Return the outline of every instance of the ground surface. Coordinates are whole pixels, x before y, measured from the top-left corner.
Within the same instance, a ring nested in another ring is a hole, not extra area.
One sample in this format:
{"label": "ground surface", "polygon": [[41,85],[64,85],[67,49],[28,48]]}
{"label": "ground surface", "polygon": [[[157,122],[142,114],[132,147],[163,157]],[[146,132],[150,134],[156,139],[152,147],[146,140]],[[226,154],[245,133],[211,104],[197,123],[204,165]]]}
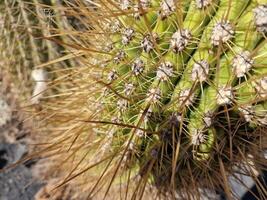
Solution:
{"label": "ground surface", "polygon": [[[30,130],[26,128],[25,124],[20,115],[18,108],[16,95],[12,92],[12,88],[7,80],[4,80],[3,74],[0,74],[0,170],[19,160],[28,153],[29,149],[28,143],[30,139]],[[31,161],[0,173],[0,200],[33,200],[35,193],[39,190],[42,185],[38,180],[33,179],[32,172],[32,168],[36,162]]]}
{"label": "ground surface", "polygon": [[[31,168],[30,170],[31,165],[21,165],[17,167],[0,174],[0,200],[30,200],[34,199],[34,194],[41,188],[41,183],[40,183],[32,178]],[[16,144],[0,143],[0,167],[4,167],[20,159],[22,155],[26,152],[26,147],[21,144]]]}

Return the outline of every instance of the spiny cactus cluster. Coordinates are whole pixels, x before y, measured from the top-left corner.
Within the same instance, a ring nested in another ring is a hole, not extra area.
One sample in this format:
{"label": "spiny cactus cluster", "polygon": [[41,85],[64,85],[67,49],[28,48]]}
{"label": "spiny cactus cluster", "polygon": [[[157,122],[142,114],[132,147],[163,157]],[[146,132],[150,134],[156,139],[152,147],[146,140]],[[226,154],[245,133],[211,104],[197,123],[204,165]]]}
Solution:
{"label": "spiny cactus cluster", "polygon": [[[267,112],[267,57],[266,28],[267,20],[267,0],[143,0],[97,1],[81,1],[69,2],[61,9],[65,16],[73,16],[85,25],[83,30],[58,30],[58,35],[67,35],[71,39],[65,43],[66,48],[70,47],[77,60],[78,64],[67,70],[65,75],[51,82],[57,87],[57,94],[48,98],[47,103],[43,104],[43,112],[53,132],[45,136],[50,141],[47,149],[63,158],[64,166],[74,164],[63,183],[76,179],[80,175],[85,181],[93,174],[97,175],[96,181],[89,186],[87,197],[93,197],[100,188],[106,197],[111,190],[112,185],[120,185],[124,192],[117,198],[128,199],[141,199],[149,185],[157,188],[156,194],[172,199],[177,198],[189,199],[199,198],[203,195],[201,191],[224,191],[228,199],[237,198],[236,194],[232,192],[227,178],[234,175],[236,167],[246,164],[245,173],[256,179],[255,169],[260,173],[262,168],[266,168],[266,160],[262,158],[265,146],[261,141],[266,138]],[[266,189],[261,185],[259,189],[264,200]]]}

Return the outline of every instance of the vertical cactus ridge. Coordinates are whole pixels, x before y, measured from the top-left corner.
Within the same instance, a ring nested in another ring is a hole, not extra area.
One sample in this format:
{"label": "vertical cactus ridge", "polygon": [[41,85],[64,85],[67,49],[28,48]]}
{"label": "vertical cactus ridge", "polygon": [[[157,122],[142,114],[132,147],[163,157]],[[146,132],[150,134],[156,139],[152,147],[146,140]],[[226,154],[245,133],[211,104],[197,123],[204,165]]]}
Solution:
{"label": "vertical cactus ridge", "polygon": [[[223,190],[228,199],[238,199],[229,186],[227,179],[235,173],[235,168],[249,157],[255,164],[249,167],[247,174],[253,177],[255,169],[260,173],[267,166],[256,158],[267,148],[261,142],[262,138],[266,138],[267,114],[266,44],[267,0],[139,0],[75,1],[65,0],[63,1],[51,1],[50,7],[56,15],[52,18],[55,22],[51,30],[41,30],[50,32],[48,39],[59,43],[65,53],[62,59],[67,63],[67,67],[49,68],[49,63],[42,65],[42,61],[33,62],[47,70],[53,77],[48,88],[55,92],[45,96],[39,104],[43,110],[39,114],[46,150],[57,158],[61,165],[59,170],[66,175],[60,186],[66,182],[77,181],[77,185],[84,185],[82,197],[88,199],[99,195],[105,199],[143,199],[152,187],[157,198],[174,199],[201,199],[207,192],[214,193]],[[31,54],[36,54],[38,47],[35,40],[29,36],[28,45],[32,47]],[[48,57],[53,56],[52,43],[47,44]],[[69,26],[69,19],[76,19],[77,26]],[[25,48],[18,43],[18,51],[25,54]],[[45,27],[47,22],[41,21],[36,26]],[[112,193],[114,188],[120,191],[118,196]],[[266,195],[266,189],[260,189],[261,194]],[[23,20],[27,28],[30,21]],[[39,54],[31,57],[39,60]],[[34,0],[35,6],[42,6]],[[27,13],[23,12],[22,17],[26,18]],[[51,63],[58,61],[52,59]]]}
{"label": "vertical cactus ridge", "polygon": [[[189,132],[192,133],[197,130],[201,132],[211,125],[211,121],[212,115],[214,115],[221,105],[225,105],[234,102],[234,87],[237,80],[244,76],[253,67],[251,66],[257,65],[251,57],[251,53],[259,42],[262,37],[262,34],[256,31],[255,20],[253,16],[253,11],[257,5],[256,6],[256,2],[251,2],[247,9],[241,17],[239,21],[236,25],[237,34],[235,36],[234,46],[220,59],[220,65],[214,76],[213,83],[212,87],[205,88],[200,98],[200,102],[198,106],[192,115],[189,119]],[[236,104],[241,106],[241,101]],[[237,98],[241,98],[237,93]],[[244,35],[244,30],[247,32]],[[203,118],[203,121],[198,119]],[[244,92],[243,92],[243,94],[249,94]]]}
{"label": "vertical cactus ridge", "polygon": [[[188,95],[190,90],[195,82],[202,82],[206,80],[208,74],[212,74],[212,69],[216,62],[216,58],[211,53],[212,45],[217,46],[218,42],[216,38],[218,37],[209,35],[215,35],[216,30],[220,28],[221,24],[217,21],[225,20],[224,21],[230,20],[228,21],[233,21],[237,20],[239,13],[234,12],[232,13],[236,13],[236,16],[232,14],[233,15],[228,15],[229,19],[222,19],[227,12],[229,12],[229,9],[234,9],[241,10],[245,7],[248,2],[245,2],[237,4],[231,5],[231,8],[229,6],[227,2],[221,2],[220,7],[211,23],[207,27],[207,28],[203,34],[203,36],[200,41],[198,48],[200,48],[194,54],[187,64],[187,68],[185,69],[181,80],[176,87],[178,92],[183,90],[188,91],[187,94]],[[225,31],[230,33],[226,36],[227,40],[233,37],[234,31],[230,26],[231,26],[227,21],[227,23],[229,27],[225,27],[225,29],[230,28],[230,29]],[[174,91],[173,99],[179,98],[180,95]],[[221,52],[213,52],[216,56],[220,56]],[[219,39],[222,36],[218,36]],[[222,38],[222,43],[224,43]]]}

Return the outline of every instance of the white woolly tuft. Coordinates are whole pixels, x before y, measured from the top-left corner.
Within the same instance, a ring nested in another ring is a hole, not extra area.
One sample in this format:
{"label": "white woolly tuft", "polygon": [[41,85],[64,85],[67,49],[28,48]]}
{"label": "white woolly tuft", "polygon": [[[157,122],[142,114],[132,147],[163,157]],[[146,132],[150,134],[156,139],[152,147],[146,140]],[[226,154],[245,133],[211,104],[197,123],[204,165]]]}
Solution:
{"label": "white woolly tuft", "polygon": [[249,51],[245,51],[241,53],[236,55],[232,62],[233,70],[234,74],[239,78],[245,76],[245,75],[252,67],[254,61],[250,58],[250,53]]}
{"label": "white woolly tuft", "polygon": [[114,60],[115,63],[118,64],[123,60],[124,60],[125,56],[126,58],[126,53],[122,50],[120,50],[116,55],[113,60]]}
{"label": "white woolly tuft", "polygon": [[121,0],[120,5],[120,6],[122,10],[126,10],[131,8],[131,1],[129,0]]}
{"label": "white woolly tuft", "polygon": [[148,9],[151,3],[151,1],[149,0],[139,0],[140,5],[139,3],[138,5],[138,1],[133,7],[133,9],[135,13],[132,15],[137,19],[139,19],[141,15],[141,9],[140,9],[141,7],[143,11],[144,10]]}
{"label": "white woolly tuft", "polygon": [[[153,112],[152,111],[151,106],[146,112],[144,116],[144,122],[147,123],[151,117]],[[143,115],[144,114],[144,110],[140,110],[140,115]]]}
{"label": "white woolly tuft", "polygon": [[212,114],[213,116],[212,112],[209,112],[209,111],[205,113],[204,116],[203,120],[206,126],[206,127],[210,127],[212,123]]}
{"label": "white woolly tuft", "polygon": [[122,123],[122,121],[119,117],[115,116],[111,118],[111,122],[116,123]]}
{"label": "white woolly tuft", "polygon": [[191,77],[191,78],[193,81],[197,81],[202,82],[207,80],[209,71],[209,65],[207,61],[203,60],[196,62],[193,66]]}
{"label": "white woolly tuft", "polygon": [[262,98],[266,98],[267,96],[267,77],[265,77],[261,78],[261,79],[254,82],[253,84],[258,95]]}
{"label": "white woolly tuft", "polygon": [[240,111],[247,122],[251,122],[253,118],[254,114],[254,112],[253,107],[248,105],[248,106],[238,108],[239,112]]}
{"label": "white woolly tuft", "polygon": [[131,83],[126,83],[125,86],[124,91],[125,95],[129,96],[130,95],[132,94],[135,88],[133,84]]}
{"label": "white woolly tuft", "polygon": [[123,31],[122,36],[122,44],[126,45],[129,44],[129,43],[132,39],[134,37],[134,33],[135,33],[133,29],[129,28],[127,28]]}
{"label": "white woolly tuft", "polygon": [[179,30],[175,32],[172,36],[171,40],[170,41],[170,47],[175,53],[180,52],[184,50],[188,44],[192,36],[191,35],[190,31],[186,29],[182,29],[184,30]]}
{"label": "white woolly tuft", "polygon": [[142,60],[139,58],[137,58],[132,65],[131,70],[132,68],[132,71],[136,76],[140,74],[144,71],[144,67],[145,67],[143,60]]}
{"label": "white woolly tuft", "polygon": [[157,72],[156,77],[158,80],[167,81],[170,77],[174,76],[173,70],[173,66],[171,62],[162,62],[159,66]]}
{"label": "white woolly tuft", "polygon": [[221,43],[225,43],[227,42],[234,37],[234,30],[230,22],[226,21],[222,21],[215,24],[215,25],[212,31],[211,40],[212,45],[217,46]]}
{"label": "white woolly tuft", "polygon": [[192,131],[192,134],[191,143],[196,146],[198,146],[206,141],[207,136],[205,136],[201,130],[195,129]]}
{"label": "white woolly tuft", "polygon": [[162,0],[162,2],[160,4],[161,9],[160,12],[162,18],[165,18],[172,14],[174,12],[176,7],[175,6],[176,0]]}
{"label": "white woolly tuft", "polygon": [[141,46],[146,53],[148,53],[152,50],[154,49],[154,45],[152,39],[150,35],[146,35],[142,41],[141,42]]}
{"label": "white woolly tuft", "polygon": [[187,106],[191,105],[193,102],[194,96],[195,95],[191,93],[190,95],[190,89],[185,89],[187,90],[183,90],[180,92],[179,99],[180,104],[183,104]]}
{"label": "white woolly tuft", "polygon": [[128,101],[125,99],[119,99],[117,103],[117,105],[120,111],[125,111],[128,105]]}
{"label": "white woolly tuft", "polygon": [[211,5],[212,1],[213,0],[195,0],[197,8],[201,9],[206,7],[210,5]]}
{"label": "white woolly tuft", "polygon": [[220,105],[230,104],[231,103],[234,96],[233,93],[232,87],[228,87],[226,86],[224,87],[220,87],[217,95],[217,103]]}
{"label": "white woolly tuft", "polygon": [[138,129],[136,132],[136,136],[142,138],[145,134],[146,133],[142,130]]}
{"label": "white woolly tuft", "polygon": [[257,27],[257,30],[261,32],[267,32],[267,5],[260,5],[252,11],[254,11],[255,21],[255,23]]}
{"label": "white woolly tuft", "polygon": [[114,70],[113,70],[109,72],[107,76],[108,81],[112,82],[113,81],[117,79],[118,77],[118,75],[116,71]]}
{"label": "white woolly tuft", "polygon": [[159,88],[151,88],[148,93],[147,96],[147,97],[146,101],[149,102],[153,103],[154,104],[158,102],[159,102],[159,101],[161,97],[161,92]]}

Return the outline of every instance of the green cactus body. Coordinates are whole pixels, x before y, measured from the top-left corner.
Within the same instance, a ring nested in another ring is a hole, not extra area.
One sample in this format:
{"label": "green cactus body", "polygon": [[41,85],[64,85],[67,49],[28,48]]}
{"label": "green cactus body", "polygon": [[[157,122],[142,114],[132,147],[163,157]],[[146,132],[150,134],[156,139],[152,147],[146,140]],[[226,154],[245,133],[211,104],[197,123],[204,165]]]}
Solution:
{"label": "green cactus body", "polygon": [[[158,182],[160,176],[164,176],[172,182],[181,182],[182,177],[177,173],[176,168],[187,173],[186,167],[182,167],[188,154],[190,158],[189,165],[196,170],[202,170],[200,163],[213,162],[213,157],[216,153],[215,147],[225,136],[225,131],[217,130],[213,120],[220,107],[225,105],[234,106],[234,113],[229,114],[233,121],[240,113],[238,109],[244,100],[247,106],[249,99],[243,95],[249,93],[253,85],[247,86],[252,78],[259,79],[257,74],[264,74],[264,68],[254,68],[248,65],[248,69],[239,68],[240,60],[247,56],[246,63],[253,65],[265,65],[258,63],[256,58],[264,53],[265,40],[255,12],[261,5],[266,3],[255,0],[249,1],[222,1],[184,1],[177,5],[172,1],[143,1],[137,2],[125,1],[118,13],[125,12],[117,18],[118,22],[116,31],[111,30],[111,34],[107,36],[113,47],[104,53],[104,64],[101,82],[105,84],[104,92],[98,94],[98,101],[102,103],[102,109],[99,120],[109,123],[103,126],[103,133],[108,130],[108,137],[104,134],[98,134],[102,140],[110,145],[105,145],[105,149],[109,148],[109,152],[120,155],[119,164],[124,163],[127,169],[132,169],[132,173],[140,173],[144,179],[150,178],[152,184]],[[265,100],[262,104],[253,104],[254,116],[253,127],[261,126],[256,116],[262,116],[264,112]],[[227,87],[231,88],[229,97],[220,98],[221,91]],[[242,79],[252,72],[250,79]],[[144,175],[144,170],[152,173]],[[237,91],[232,96],[232,90]],[[252,100],[257,100],[251,94]],[[115,22],[111,21],[111,27]],[[266,8],[262,6],[262,11]]]}
{"label": "green cactus body", "polygon": [[[203,134],[207,126],[206,122],[211,121],[211,116],[202,117],[208,114],[213,115],[222,103],[218,102],[218,88],[232,86],[236,83],[237,79],[228,62],[233,59],[237,53],[243,49],[252,51],[263,36],[256,29],[253,11],[258,4],[256,1],[216,1],[199,10],[196,1],[191,1],[190,5],[188,3],[183,4],[183,11],[189,5],[186,15],[182,17],[174,14],[171,5],[165,10],[161,7],[164,2],[158,3],[153,3],[146,7],[147,11],[159,8],[160,16],[155,21],[155,14],[145,14],[138,20],[133,17],[124,16],[120,19],[125,27],[131,22],[134,26],[126,29],[119,41],[120,33],[116,33],[115,41],[119,43],[119,51],[115,48],[117,54],[125,51],[123,58],[116,59],[117,65],[109,64],[112,70],[108,74],[113,90],[118,92],[123,96],[127,94],[127,98],[121,98],[111,92],[112,96],[107,95],[104,99],[113,116],[117,114],[123,124],[134,123],[137,129],[126,129],[115,134],[122,135],[128,144],[130,139],[137,147],[145,144],[147,150],[152,148],[149,144],[156,147],[160,142],[161,135],[151,135],[146,132],[161,131],[162,125],[166,126],[170,117],[177,113],[182,116],[181,125],[188,122],[189,142],[201,152],[196,152],[198,158],[208,159],[211,150],[216,137],[215,129],[208,129],[207,135]],[[217,29],[224,31],[223,36],[214,35]],[[196,110],[187,109],[195,102],[198,104]],[[132,88],[130,93],[124,93],[126,85]],[[201,99],[196,102],[196,98],[201,91]],[[140,132],[149,137],[140,138]],[[117,100],[117,104],[107,103]],[[177,24],[183,28],[176,27],[175,20]],[[205,83],[210,84],[208,88]],[[247,29],[248,24],[252,25]],[[221,54],[226,54],[221,58]]]}
{"label": "green cactus body", "polygon": [[[117,129],[113,137],[120,137],[120,142],[127,149],[131,143],[135,146],[135,151],[139,152],[139,158],[141,165],[147,162],[146,152],[152,151],[156,148],[167,148],[162,139],[168,130],[178,134],[184,131],[186,136],[179,144],[185,149],[192,145],[193,157],[199,161],[209,160],[215,144],[222,133],[218,135],[216,130],[212,125],[212,117],[221,106],[233,101],[237,105],[241,104],[240,99],[244,99],[245,90],[249,90],[247,86],[242,89],[237,89],[236,100],[232,94],[232,90],[241,86],[238,81],[251,69],[240,69],[232,65],[233,60],[239,64],[238,55],[242,59],[247,52],[253,52],[257,45],[263,39],[263,35],[256,23],[255,15],[255,9],[265,2],[253,1],[230,1],[223,0],[213,2],[198,9],[197,1],[193,1],[182,4],[182,9],[187,14],[180,16],[172,10],[173,2],[169,2],[167,11],[163,9],[164,2],[151,4],[145,8],[145,14],[137,19],[131,16],[124,16],[120,19],[126,28],[120,39],[120,32],[116,32],[116,41],[120,44],[112,52],[125,51],[124,59],[119,60],[115,65],[110,62],[107,72],[112,89],[122,96],[115,95],[111,90],[109,95],[100,97],[107,103],[108,112],[113,113],[106,118],[117,115],[117,120],[124,124],[134,124],[135,128]],[[230,96],[220,98],[221,92],[228,92],[227,87],[230,87]],[[183,155],[187,150],[181,150],[181,155],[176,158],[176,163],[183,159]],[[154,11],[158,9],[160,10],[157,20],[154,13],[148,14],[150,9]],[[253,73],[263,73],[263,69],[253,68]],[[175,120],[180,126],[177,131],[177,124],[173,126],[170,120]],[[132,21],[133,27],[129,28],[128,23]],[[263,106],[257,105],[259,110]],[[260,49],[258,53],[263,54]],[[245,85],[250,81],[246,80]],[[133,155],[130,159],[135,159]],[[234,113],[232,117],[236,117]]]}

